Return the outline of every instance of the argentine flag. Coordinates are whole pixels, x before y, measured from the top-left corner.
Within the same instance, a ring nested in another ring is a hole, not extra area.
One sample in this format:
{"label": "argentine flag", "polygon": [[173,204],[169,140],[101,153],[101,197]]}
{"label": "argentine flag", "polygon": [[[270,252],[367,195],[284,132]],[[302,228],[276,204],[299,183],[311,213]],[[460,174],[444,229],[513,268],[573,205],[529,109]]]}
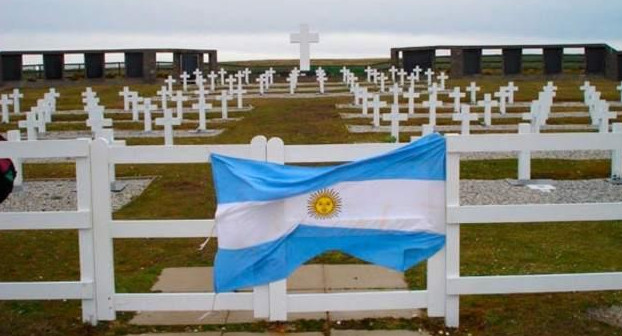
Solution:
{"label": "argentine flag", "polygon": [[308,167],[292,166],[234,158],[212,154],[213,173],[217,199],[216,224],[218,243],[214,274],[216,292],[224,292],[263,284],[287,278],[295,269],[310,259],[326,251],[339,250],[363,260],[402,272],[431,256],[444,246],[445,178],[445,139],[437,134],[433,134],[380,156],[329,167]]}

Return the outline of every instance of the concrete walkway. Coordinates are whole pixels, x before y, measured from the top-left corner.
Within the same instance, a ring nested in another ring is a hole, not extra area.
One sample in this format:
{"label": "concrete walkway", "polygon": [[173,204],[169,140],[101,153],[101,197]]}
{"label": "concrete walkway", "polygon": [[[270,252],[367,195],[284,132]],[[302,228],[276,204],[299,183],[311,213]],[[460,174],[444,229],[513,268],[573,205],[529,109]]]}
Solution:
{"label": "concrete walkway", "polygon": [[[320,293],[375,290],[399,290],[408,289],[401,273],[370,265],[307,265],[301,267],[288,278],[287,284],[289,293]],[[139,312],[129,323],[139,325],[189,325],[251,323],[259,320],[254,319],[252,311],[220,311],[212,313],[200,320],[206,311],[191,311],[189,312]],[[191,267],[189,268],[170,268],[164,269],[151,291],[172,293],[177,292],[213,292],[212,267]],[[411,318],[421,314],[418,309],[406,310],[331,312],[297,313],[288,314],[289,320],[310,319],[350,320],[355,319],[388,317],[401,318]]]}

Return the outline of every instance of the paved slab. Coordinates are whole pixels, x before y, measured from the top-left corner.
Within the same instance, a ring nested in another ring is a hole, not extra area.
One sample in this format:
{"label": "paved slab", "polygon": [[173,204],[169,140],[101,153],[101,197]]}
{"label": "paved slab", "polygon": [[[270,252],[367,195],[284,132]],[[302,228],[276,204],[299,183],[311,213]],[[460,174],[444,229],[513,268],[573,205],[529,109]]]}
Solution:
{"label": "paved slab", "polygon": [[325,274],[326,290],[347,289],[406,289],[407,285],[405,281],[402,273],[390,270],[382,267],[371,265],[324,265],[325,269]]}
{"label": "paved slab", "polygon": [[157,281],[151,289],[153,292],[168,292],[172,293],[179,292],[213,292],[213,267],[184,267],[182,268],[169,268],[163,269]]}
{"label": "paved slab", "polygon": [[430,334],[426,332],[420,332],[405,330],[337,330],[333,329],[330,333],[331,336],[429,336]]}

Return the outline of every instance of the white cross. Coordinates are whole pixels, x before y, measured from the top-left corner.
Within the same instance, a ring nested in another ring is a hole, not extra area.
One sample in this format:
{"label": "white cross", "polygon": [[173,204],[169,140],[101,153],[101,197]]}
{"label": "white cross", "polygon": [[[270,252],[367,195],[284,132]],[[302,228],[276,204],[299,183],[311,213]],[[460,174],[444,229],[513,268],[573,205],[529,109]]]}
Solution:
{"label": "white cross", "polygon": [[415,76],[415,81],[419,82],[420,80],[420,74],[423,70],[417,65],[413,70],[412,72]]}
{"label": "white cross", "polygon": [[222,68],[219,69],[218,73],[220,76],[220,85],[223,86],[225,85],[225,76],[227,73],[227,71]]}
{"label": "white cross", "polygon": [[138,121],[139,119],[139,103],[143,101],[143,98],[139,96],[137,92],[133,92],[132,97],[131,95],[132,115],[132,120],[134,121]]}
{"label": "white cross", "polygon": [[229,88],[228,92],[231,93],[233,90],[233,86],[236,80],[235,80],[233,75],[228,75],[228,78],[225,80],[226,82],[229,86]]}
{"label": "white cross", "polygon": [[127,86],[123,86],[123,91],[119,92],[119,96],[121,96],[123,97],[124,105],[124,111],[129,111],[130,109],[129,104],[130,106],[130,98],[132,94],[132,93]]}
{"label": "white cross", "polygon": [[428,68],[424,74],[427,76],[427,84],[429,88],[432,84],[432,76],[434,75],[434,71],[431,70],[433,69]]}
{"label": "white cross", "polygon": [[91,128],[91,132],[95,134],[99,134],[104,127],[112,127],[112,119],[104,118],[104,108],[101,106],[90,106],[88,112],[88,118],[86,122],[86,125]]}
{"label": "white cross", "polygon": [[261,74],[256,80],[259,84],[259,93],[260,95],[264,95],[264,87],[265,77],[266,79],[265,74]]}
{"label": "white cross", "polygon": [[219,76],[213,71],[211,71],[207,76],[210,80],[210,91],[214,91],[215,89],[215,79]]}
{"label": "white cross", "polygon": [[406,91],[403,95],[404,98],[408,98],[408,113],[409,115],[413,115],[415,110],[414,109],[415,105],[414,103],[414,99],[420,97],[420,93],[416,92],[414,86],[410,86],[407,92]]}
{"label": "white cross", "polygon": [[348,80],[348,84],[350,87],[350,93],[354,93],[354,89],[355,85],[358,80],[358,77],[352,73],[349,73]]}
{"label": "white cross", "polygon": [[399,143],[399,121],[406,121],[409,117],[405,114],[399,113],[399,105],[393,104],[391,107],[391,113],[381,115],[384,122],[385,121],[391,121],[391,135],[395,140],[396,143]]}
{"label": "white cross", "polygon": [[394,83],[392,87],[390,89],[389,87],[389,92],[393,94],[393,103],[394,105],[399,104],[399,94],[403,92],[402,88],[399,87],[398,83]]}
{"label": "white cross", "polygon": [[177,90],[175,95],[170,100],[176,103],[176,114],[177,114],[176,118],[180,120],[183,120],[183,102],[188,101],[189,97],[183,95],[183,91]]}
{"label": "white cross", "polygon": [[362,112],[363,115],[367,115],[368,114],[368,110],[369,98],[371,97],[367,89],[367,88],[362,87],[360,91]]}
{"label": "white cross", "polygon": [[454,113],[459,113],[461,110],[461,98],[464,98],[466,95],[466,93],[461,93],[460,91],[460,87],[454,87],[454,90],[450,93],[448,95],[449,97],[454,99]]}
{"label": "white cross", "polygon": [[249,76],[252,72],[249,68],[245,68],[242,72],[244,74],[245,84],[248,85],[249,83]]}
{"label": "white cross", "polygon": [[440,81],[440,89],[441,91],[445,90],[445,82],[449,77],[443,72],[442,71],[438,77],[438,78]]}
{"label": "white cross", "polygon": [[50,88],[48,93],[46,94],[49,105],[52,113],[56,112],[56,106],[57,98],[61,97],[59,96],[61,95],[57,92],[56,92],[55,88]]}
{"label": "white cross", "polygon": [[469,87],[466,88],[466,91],[470,92],[470,96],[471,104],[476,104],[477,102],[477,92],[481,90],[481,88],[476,85],[476,82],[471,82]]}
{"label": "white cross", "polygon": [[13,109],[15,114],[20,114],[20,99],[24,97],[20,92],[18,88],[14,89],[12,94],[8,95],[10,96],[8,97],[13,99]]}
{"label": "white cross", "polygon": [[316,77],[316,81],[317,80],[319,84],[319,88],[320,94],[324,94],[325,90],[325,83],[327,80],[327,78],[324,72],[320,72]]}
{"label": "white cross", "polygon": [[228,119],[228,101],[233,99],[234,98],[230,96],[226,90],[222,90],[220,95],[214,98],[215,100],[219,100],[221,104],[222,118],[223,119]]}
{"label": "white cross", "polygon": [[276,72],[271,66],[266,72],[268,76],[268,82],[266,82],[266,86],[269,87],[270,85],[274,84],[274,74],[276,74]]}
{"label": "white cross", "polygon": [[180,77],[182,80],[182,86],[183,92],[187,92],[188,79],[190,78],[190,74],[189,76],[185,70],[180,76]]}
{"label": "white cross", "polygon": [[341,74],[342,72],[342,82],[346,83],[347,76],[349,72],[349,71],[344,65],[339,71]]}
{"label": "white cross", "polygon": [[540,102],[536,100],[531,102],[530,108],[530,112],[522,114],[523,120],[530,120],[531,132],[534,133],[540,133],[540,127],[546,123],[546,119],[542,112]]}
{"label": "white cross", "polygon": [[195,78],[195,83],[198,89],[203,89],[205,85],[206,81],[203,77],[204,76],[198,76],[196,77]]}
{"label": "white cross", "polygon": [[621,95],[620,101],[622,102],[622,81],[621,84],[616,87],[617,90],[620,91]]}
{"label": "white cross", "polygon": [[7,94],[2,94],[1,97],[0,101],[2,116],[2,123],[9,123],[9,105],[13,103],[13,101],[9,98]]}
{"label": "white cross", "polygon": [[[423,102],[423,106],[429,108],[429,125],[436,126],[436,109],[443,106],[443,102],[437,100],[437,95],[435,94],[430,94],[429,96],[429,100]],[[437,83],[434,83],[433,87],[435,87]]]}
{"label": "white cross", "polygon": [[389,78],[384,74],[386,73],[380,73],[379,77],[380,81],[380,92],[384,93],[385,91],[385,81]]}
{"label": "white cross", "polygon": [[[145,97],[142,108],[144,116],[144,132],[151,132],[152,130],[152,116],[151,112],[156,110],[159,107],[156,105],[151,106],[151,99]],[[167,109],[162,109],[165,110]]]}
{"label": "white cross", "polygon": [[410,84],[409,85],[409,86],[414,88],[415,84],[415,81],[416,77],[414,73],[412,73],[408,75],[407,79],[408,79]]}
{"label": "white cross", "polygon": [[[235,75],[237,82],[237,88],[240,89],[241,89],[242,83],[242,79],[246,78],[245,77],[245,75],[243,71],[237,71]],[[231,93],[233,93],[233,90],[231,90]]]}
{"label": "white cross", "polygon": [[380,101],[380,95],[378,94],[374,94],[373,97],[372,105],[373,111],[373,126],[377,128],[378,127],[380,126],[380,108],[382,107],[386,107],[387,103],[383,101]]}
{"label": "white cross", "polygon": [[484,100],[478,102],[478,106],[484,107],[484,123],[487,127],[492,125],[492,107],[496,107],[500,105],[499,104],[496,100],[492,100],[492,95],[488,93],[484,95]]}
{"label": "white cross", "polygon": [[514,85],[514,82],[509,82],[507,88],[506,86],[506,90],[508,93],[508,103],[510,104],[514,104],[514,92],[520,91],[519,90],[519,88]]}
{"label": "white cross", "polygon": [[32,110],[31,111],[26,113],[26,119],[24,120],[20,120],[18,123],[18,127],[21,128],[26,128],[27,130],[27,140],[32,141],[37,140],[37,134],[36,127],[38,126],[38,122],[36,116],[36,112]]}
{"label": "white cross", "polygon": [[478,120],[478,116],[474,113],[470,113],[470,105],[464,104],[461,107],[460,113],[456,113],[452,115],[452,120],[457,121],[461,121],[461,135],[470,135],[470,121],[474,121]]}
{"label": "white cross", "polygon": [[300,46],[300,69],[303,71],[310,71],[310,44],[319,42],[319,33],[310,33],[308,24],[301,24],[299,33],[292,33],[290,36],[290,43],[298,43]]}
{"label": "white cross", "polygon": [[353,86],[354,100],[354,105],[357,106],[359,105],[359,102],[361,98],[361,96],[360,92],[361,88],[359,84],[357,83]]}
{"label": "white cross", "polygon": [[193,72],[193,73],[195,77],[195,78],[201,76],[202,76],[202,71],[200,69],[196,68]]}
{"label": "white cross", "polygon": [[580,90],[583,91],[584,95],[584,103],[587,104],[589,95],[591,90],[593,87],[591,86],[589,81],[585,81],[583,85],[581,87],[580,85]]}
{"label": "white cross", "polygon": [[395,82],[396,78],[395,77],[397,72],[398,72],[397,68],[394,68],[396,67],[392,65],[390,69],[389,70],[389,71],[391,75],[391,81],[394,82]]}
{"label": "white cross", "polygon": [[295,92],[296,87],[297,83],[297,75],[292,71],[286,81],[289,82],[289,86],[290,94],[294,94]]}
{"label": "white cross", "polygon": [[379,73],[380,73],[377,69],[373,69],[372,75],[373,81],[373,82],[376,86],[378,83],[379,77]]}
{"label": "white cross", "polygon": [[163,126],[164,130],[164,134],[165,146],[172,146],[174,138],[173,137],[173,126],[177,126],[181,125],[181,118],[172,118],[172,111],[169,109],[163,109],[163,117],[155,119],[155,124],[159,126]]}
{"label": "white cross", "polygon": [[213,105],[206,103],[206,98],[207,92],[200,90],[195,92],[198,96],[198,102],[192,105],[192,109],[197,109],[199,114],[199,122],[197,130],[198,132],[206,130],[206,109],[211,109]]}
{"label": "white cross", "polygon": [[[165,86],[162,86],[160,90],[160,91],[155,92],[160,96],[162,109],[166,109],[167,107],[168,90],[167,89]],[[146,100],[145,101],[146,103]]]}
{"label": "white cross", "polygon": [[39,123],[39,133],[46,133],[46,123],[51,121],[51,109],[50,104],[46,97],[43,99],[38,99],[36,108],[37,112],[37,116]]}
{"label": "white cross", "polygon": [[176,81],[170,74],[165,81],[165,82],[167,85],[167,90],[172,97],[173,88],[173,84],[177,82]]}
{"label": "white cross", "polygon": [[237,98],[237,107],[238,109],[242,109],[243,107],[243,94],[247,93],[247,90],[242,89],[241,85],[240,87],[239,85],[233,92],[233,94],[236,94]]}
{"label": "white cross", "polygon": [[367,77],[367,81],[368,83],[371,82],[371,78],[372,74],[374,71],[374,69],[373,69],[369,66],[368,65],[364,71],[366,73]]}
{"label": "white cross", "polygon": [[507,92],[505,87],[500,87],[499,91],[494,93],[494,97],[499,99],[499,110],[502,115],[506,115],[506,99],[508,96],[508,92]]}
{"label": "white cross", "polygon": [[405,75],[408,73],[403,69],[401,67],[397,73],[399,75],[400,79],[400,86],[404,86],[405,79]]}
{"label": "white cross", "polygon": [[544,87],[543,88],[544,91],[553,92],[557,90],[557,88],[558,87],[554,86],[554,82],[550,81],[548,81],[546,86]]}
{"label": "white cross", "polygon": [[597,123],[599,126],[599,133],[609,133],[609,120],[617,118],[617,114],[613,112],[610,112],[610,104],[605,101],[601,101],[598,105],[597,112]]}

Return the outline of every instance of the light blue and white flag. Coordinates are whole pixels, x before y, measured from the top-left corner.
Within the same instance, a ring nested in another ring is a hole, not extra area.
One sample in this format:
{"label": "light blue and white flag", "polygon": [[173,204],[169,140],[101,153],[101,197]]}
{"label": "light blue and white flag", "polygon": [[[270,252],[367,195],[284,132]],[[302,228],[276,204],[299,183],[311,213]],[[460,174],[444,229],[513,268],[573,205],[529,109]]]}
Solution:
{"label": "light blue and white flag", "polygon": [[267,283],[286,278],[298,267],[310,259],[326,251],[339,250],[371,263],[402,271],[432,256],[444,246],[445,178],[445,139],[436,133],[386,154],[345,164],[327,167],[300,167],[233,158],[212,154],[213,173],[217,199],[216,226],[219,247],[216,255],[214,276],[216,292],[223,292]]}

